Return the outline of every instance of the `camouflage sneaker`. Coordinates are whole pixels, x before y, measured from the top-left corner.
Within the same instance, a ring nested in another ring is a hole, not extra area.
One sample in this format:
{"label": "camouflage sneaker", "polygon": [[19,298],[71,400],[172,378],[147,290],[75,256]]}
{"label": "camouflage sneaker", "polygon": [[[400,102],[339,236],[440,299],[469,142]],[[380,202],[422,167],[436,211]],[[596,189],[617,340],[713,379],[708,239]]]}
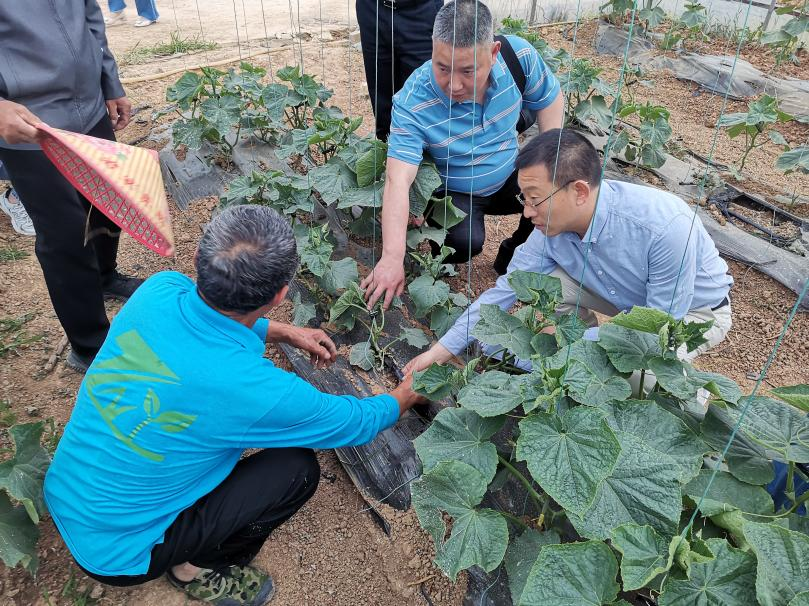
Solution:
{"label": "camouflage sneaker", "polygon": [[169,571],[167,577],[171,584],[181,589],[193,598],[220,606],[263,606],[271,600],[275,592],[273,581],[269,575],[251,566],[231,566],[221,570],[202,569],[195,578],[186,583],[182,583]]}

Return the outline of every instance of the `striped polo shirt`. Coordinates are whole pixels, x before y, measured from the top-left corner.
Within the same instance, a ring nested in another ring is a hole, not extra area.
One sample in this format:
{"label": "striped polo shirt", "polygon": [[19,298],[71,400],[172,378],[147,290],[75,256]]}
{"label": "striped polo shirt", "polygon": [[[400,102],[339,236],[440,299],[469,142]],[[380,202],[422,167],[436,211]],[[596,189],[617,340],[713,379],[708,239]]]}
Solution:
{"label": "striped polo shirt", "polygon": [[513,171],[518,149],[516,127],[521,109],[540,110],[551,104],[560,92],[559,82],[532,46],[521,37],[507,36],[526,75],[525,91],[522,96],[500,53],[489,75],[489,85],[482,106],[474,101],[455,102],[450,100],[435,81],[431,60],[416,69],[393,99],[392,125],[388,142],[388,156],[410,164],[419,165],[425,152],[434,160],[447,190],[483,196],[492,194],[499,190]]}

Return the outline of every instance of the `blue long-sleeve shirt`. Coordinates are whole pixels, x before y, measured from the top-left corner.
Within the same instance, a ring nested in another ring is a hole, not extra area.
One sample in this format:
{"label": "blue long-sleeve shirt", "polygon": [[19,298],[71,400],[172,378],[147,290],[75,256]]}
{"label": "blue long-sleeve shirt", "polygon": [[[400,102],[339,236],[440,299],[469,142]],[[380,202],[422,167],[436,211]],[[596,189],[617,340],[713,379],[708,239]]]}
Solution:
{"label": "blue long-sleeve shirt", "polygon": [[148,279],[115,317],[106,340],[79,389],[76,405],[45,479],[45,499],[50,512],[73,556],[86,569],[100,575],[135,575],[147,572],[151,551],[180,512],[220,484],[231,471],[246,448],[302,447],[327,448],[366,443],[398,419],[399,405],[389,394],[363,399],[322,393],[295,375],[278,368],[263,357],[268,320],[259,320],[252,330],[212,309],[201,299],[191,278],[175,272],[162,272]]}
{"label": "blue long-sleeve shirt", "polygon": [[651,187],[604,179],[601,186],[595,215],[583,239],[571,231],[548,237],[535,229],[525,243],[517,248],[505,275],[499,277],[495,286],[484,292],[458,319],[439,342],[454,354],[459,354],[473,339],[470,333],[480,318],[480,304],[495,304],[507,311],[517,300],[508,282],[508,274],[517,269],[546,274],[559,267],[578,282],[582,276],[585,288],[611,303],[619,310],[629,310],[633,306],[645,306],[669,312],[677,319],[684,317],[690,310],[716,306],[726,297],[733,282],[727,267],[698,217],[694,218],[694,211],[677,196]]}

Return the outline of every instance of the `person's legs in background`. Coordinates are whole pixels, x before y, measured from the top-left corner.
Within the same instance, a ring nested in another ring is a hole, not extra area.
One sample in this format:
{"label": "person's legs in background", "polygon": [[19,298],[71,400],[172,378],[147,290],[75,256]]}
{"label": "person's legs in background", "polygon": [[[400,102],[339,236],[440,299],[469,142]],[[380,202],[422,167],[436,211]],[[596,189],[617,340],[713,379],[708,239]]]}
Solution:
{"label": "person's legs in background", "polygon": [[[17,233],[27,236],[36,236],[35,230],[32,222],[13,187],[11,187],[2,194],[0,194],[0,208],[11,220],[12,227]],[[6,181],[10,180],[2,162],[0,162],[0,180]]]}
{"label": "person's legs in background", "polygon": [[[115,269],[120,229],[98,210],[90,214],[89,231],[94,237],[85,243],[87,220],[91,205],[59,172],[41,150],[27,151],[0,149],[0,158],[6,166],[13,185],[32,220],[36,231],[35,249],[54,309],[72,346],[69,365],[78,370],[90,363],[105,339],[109,326],[104,303],[105,290],[112,288],[119,299],[125,282],[131,293],[141,281],[122,277]],[[87,134],[97,137],[114,140],[110,119],[106,116]]]}
{"label": "person's legs in background", "polygon": [[517,199],[517,195],[520,191],[517,179],[516,169],[509,178],[499,190],[491,196],[492,200],[485,212],[491,215],[502,215],[521,214],[518,226],[510,237],[502,241],[499,247],[498,253],[493,264],[494,269],[499,276],[505,274],[516,247],[524,243],[533,231],[534,227],[530,220],[523,215],[523,208]]}
{"label": "person's legs in background", "polygon": [[158,21],[159,17],[155,0],[136,0],[136,7],[139,18],[135,23],[135,27],[141,27],[149,25]]}
{"label": "person's legs in background", "polygon": [[386,140],[390,129],[392,98],[394,85],[392,72],[393,42],[391,38],[391,15],[394,11],[380,0],[357,0],[356,9],[367,85],[372,109],[376,119],[376,137],[381,140]]}
{"label": "person's legs in background", "polygon": [[112,26],[121,24],[126,21],[126,14],[122,11],[126,8],[126,4],[124,0],[108,0],[108,9],[110,14],[104,19],[106,26]]}

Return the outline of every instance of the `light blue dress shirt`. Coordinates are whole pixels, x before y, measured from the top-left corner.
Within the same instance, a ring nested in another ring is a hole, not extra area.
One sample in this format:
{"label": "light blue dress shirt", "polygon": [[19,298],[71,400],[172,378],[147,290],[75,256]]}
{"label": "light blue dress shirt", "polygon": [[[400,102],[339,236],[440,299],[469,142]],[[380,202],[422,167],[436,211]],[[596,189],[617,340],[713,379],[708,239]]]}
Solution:
{"label": "light blue dress shirt", "polygon": [[637,306],[653,307],[670,313],[676,318],[682,318],[691,310],[719,305],[727,295],[733,282],[726,263],[719,255],[715,245],[692,208],[675,195],[650,187],[609,180],[603,180],[594,217],[583,239],[572,231],[549,237],[535,229],[525,243],[517,248],[506,275],[499,277],[495,286],[484,292],[439,341],[453,354],[459,354],[473,339],[472,330],[478,321],[480,304],[495,304],[507,311],[517,300],[508,282],[508,274],[517,269],[547,274],[559,267],[590,291],[622,310]]}

